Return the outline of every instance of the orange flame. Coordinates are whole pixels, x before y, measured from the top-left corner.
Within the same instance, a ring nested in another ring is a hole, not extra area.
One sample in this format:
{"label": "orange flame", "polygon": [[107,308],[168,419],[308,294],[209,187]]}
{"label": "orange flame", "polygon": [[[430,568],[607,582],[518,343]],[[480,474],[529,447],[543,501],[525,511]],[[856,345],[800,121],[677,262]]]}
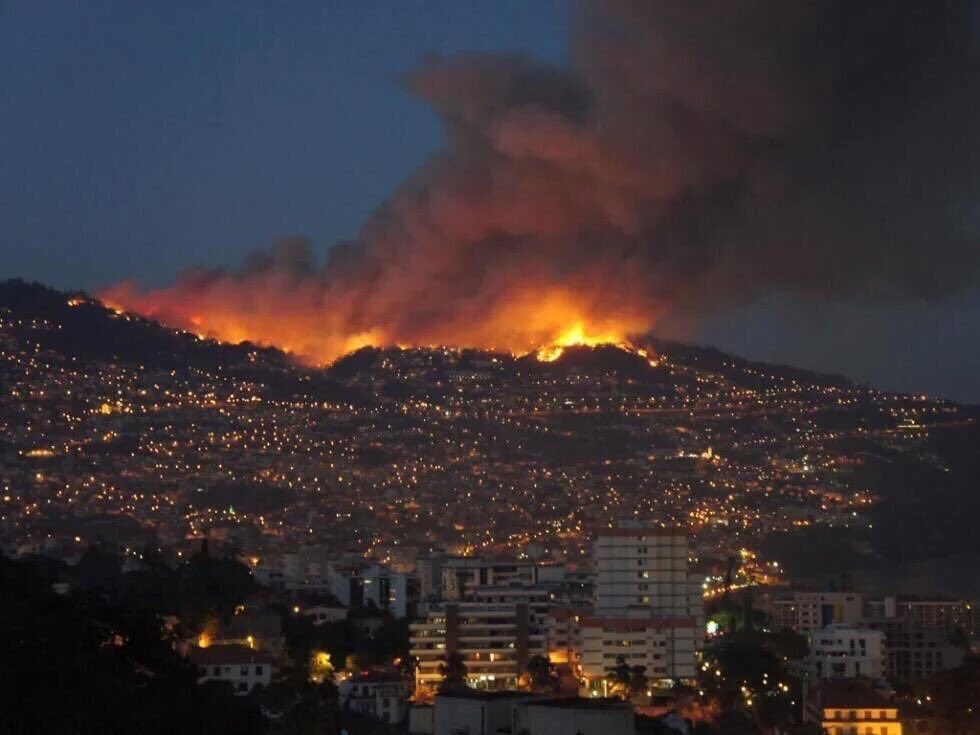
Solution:
{"label": "orange flame", "polygon": [[340,318],[345,314],[326,305],[315,308],[304,302],[269,294],[257,296],[235,289],[188,293],[178,287],[140,293],[125,283],[100,294],[108,308],[135,312],[169,326],[192,332],[200,337],[232,343],[247,341],[260,345],[280,348],[307,365],[324,365],[364,346],[442,345],[504,351],[514,354],[534,353],[541,361],[557,360],[567,346],[610,344],[626,346],[628,335],[639,333],[650,327],[650,315],[626,311],[611,314],[570,289],[558,286],[510,293],[494,302],[488,311],[475,320],[471,315],[449,313],[435,324],[403,332],[397,327],[381,323],[353,326]]}

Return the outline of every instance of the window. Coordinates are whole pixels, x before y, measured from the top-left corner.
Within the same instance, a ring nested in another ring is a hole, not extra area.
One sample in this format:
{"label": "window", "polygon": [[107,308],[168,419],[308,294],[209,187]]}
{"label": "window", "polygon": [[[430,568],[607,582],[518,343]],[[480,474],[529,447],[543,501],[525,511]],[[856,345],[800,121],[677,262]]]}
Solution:
{"label": "window", "polygon": [[214,666],[213,669],[213,676],[220,676],[221,674],[221,667],[219,666]]}
{"label": "window", "polygon": [[255,676],[259,676],[263,675],[263,665],[256,665],[255,668]]}
{"label": "window", "polygon": [[240,667],[240,676],[245,677],[249,676],[249,667],[246,665],[244,665]]}

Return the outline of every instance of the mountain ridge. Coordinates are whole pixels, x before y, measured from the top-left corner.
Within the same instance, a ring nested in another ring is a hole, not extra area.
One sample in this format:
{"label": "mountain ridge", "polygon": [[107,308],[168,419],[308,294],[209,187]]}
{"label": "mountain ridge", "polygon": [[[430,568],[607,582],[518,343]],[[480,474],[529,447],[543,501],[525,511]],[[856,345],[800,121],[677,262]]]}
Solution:
{"label": "mountain ridge", "polygon": [[[190,332],[167,327],[152,319],[112,309],[84,291],[62,291],[37,282],[9,279],[0,282],[0,309],[6,308],[19,315],[52,321],[68,331],[49,339],[51,348],[63,352],[66,357],[123,361],[154,361],[165,366],[170,364],[215,367],[222,364],[239,365],[246,362],[271,369],[294,370],[306,374],[321,372],[332,377],[346,373],[356,365],[370,365],[372,356],[402,352],[406,350],[433,351],[448,349],[462,354],[481,355],[513,360],[519,366],[543,371],[589,368],[603,370],[623,369],[633,373],[643,373],[646,361],[616,345],[606,344],[594,346],[573,345],[551,363],[535,360],[535,353],[520,355],[459,346],[414,347],[378,346],[360,348],[327,365],[314,368],[302,366],[287,353],[275,347],[261,346],[245,341],[236,344],[200,337]],[[636,336],[634,343],[679,363],[757,384],[765,382],[748,377],[754,373],[765,372],[782,380],[799,380],[826,385],[851,386],[857,384],[845,376],[820,372],[794,366],[756,361],[726,353],[714,347],[663,339],[648,334]]]}

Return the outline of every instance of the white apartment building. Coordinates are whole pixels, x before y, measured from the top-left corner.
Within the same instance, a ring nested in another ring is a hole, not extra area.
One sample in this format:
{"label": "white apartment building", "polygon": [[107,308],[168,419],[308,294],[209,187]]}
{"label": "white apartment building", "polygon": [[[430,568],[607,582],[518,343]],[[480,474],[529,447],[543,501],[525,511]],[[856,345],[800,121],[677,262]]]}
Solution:
{"label": "white apartment building", "polygon": [[810,633],[810,652],[807,659],[807,668],[810,676],[819,679],[838,679],[862,677],[878,680],[883,676],[885,659],[885,635],[881,631],[853,627],[848,625],[841,624],[832,626]]}

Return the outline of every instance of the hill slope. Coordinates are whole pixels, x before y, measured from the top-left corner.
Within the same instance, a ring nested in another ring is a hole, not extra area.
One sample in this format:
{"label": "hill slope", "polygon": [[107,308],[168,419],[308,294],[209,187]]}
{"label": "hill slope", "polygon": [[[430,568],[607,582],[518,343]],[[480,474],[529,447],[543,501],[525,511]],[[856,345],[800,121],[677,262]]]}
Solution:
{"label": "hill slope", "polygon": [[15,281],[0,284],[0,478],[6,494],[2,537],[15,547],[100,534],[130,546],[151,541],[182,545],[186,537],[210,530],[252,550],[304,538],[329,548],[369,550],[401,545],[513,553],[536,541],[558,558],[573,558],[587,550],[590,531],[617,518],[638,516],[694,528],[703,559],[722,558],[748,545],[800,574],[973,549],[973,519],[979,514],[976,410],[946,402],[879,392],[836,377],[742,360],[714,350],[648,339],[645,355],[630,347],[567,348],[554,362],[465,349],[363,349],[320,371],[301,367],[276,350],[220,344],[106,308],[84,296]]}

